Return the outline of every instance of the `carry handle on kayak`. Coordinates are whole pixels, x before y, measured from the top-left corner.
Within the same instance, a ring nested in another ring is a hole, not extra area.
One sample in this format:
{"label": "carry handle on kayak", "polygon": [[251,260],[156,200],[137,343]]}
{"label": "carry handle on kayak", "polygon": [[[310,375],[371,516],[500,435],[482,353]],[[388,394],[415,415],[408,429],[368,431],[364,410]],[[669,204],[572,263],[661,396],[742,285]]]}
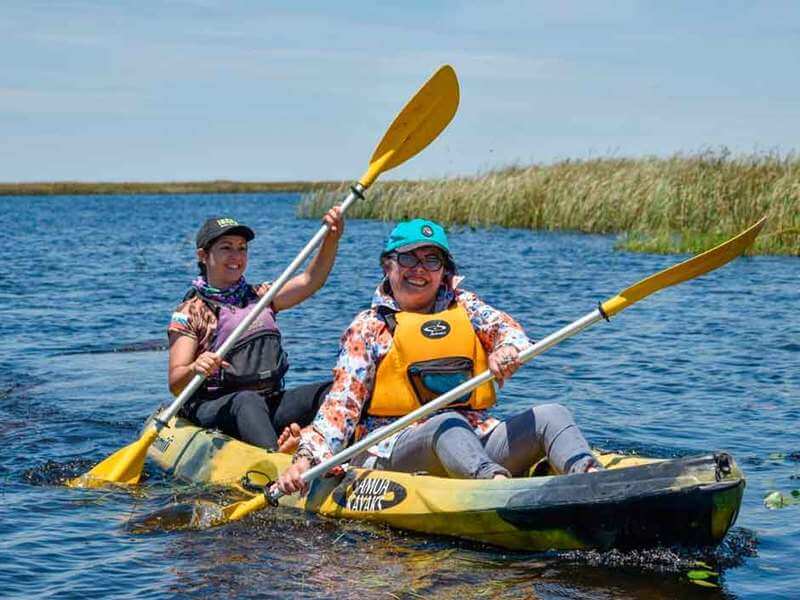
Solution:
{"label": "carry handle on kayak", "polygon": [[[599,304],[597,308],[579,319],[544,338],[520,353],[519,358],[524,363],[566,339],[599,321],[610,317],[648,296],[664,288],[692,279],[716,269],[726,264],[750,247],[766,222],[764,217],[742,233],[714,248],[648,277],[625,289],[615,296]],[[487,370],[465,382],[434,400],[373,433],[305,472],[301,477],[308,484],[363,451],[400,431],[420,419],[446,406],[451,402],[494,378],[493,374]],[[235,503],[223,508],[212,524],[217,525],[242,518],[253,511],[259,510],[267,504],[276,504],[283,495],[274,483],[269,489],[249,500]]]}
{"label": "carry handle on kayak", "polygon": [[[381,173],[401,164],[416,155],[438,137],[456,113],[459,101],[459,89],[456,74],[452,67],[445,65],[438,69],[408,102],[391,124],[373,153],[368,168],[351,190],[342,205],[342,213],[357,199],[363,197],[363,193]],[[175,400],[156,418],[137,441],[114,453],[85,474],[66,482],[69,487],[95,487],[109,482],[128,484],[138,483],[149,446],[154,442],[159,433],[206,379],[202,374],[196,374]],[[323,225],[259,301],[255,308],[236,328],[218,351],[221,356],[225,355],[263,310],[267,307],[294,272],[326,235],[328,225]]]}

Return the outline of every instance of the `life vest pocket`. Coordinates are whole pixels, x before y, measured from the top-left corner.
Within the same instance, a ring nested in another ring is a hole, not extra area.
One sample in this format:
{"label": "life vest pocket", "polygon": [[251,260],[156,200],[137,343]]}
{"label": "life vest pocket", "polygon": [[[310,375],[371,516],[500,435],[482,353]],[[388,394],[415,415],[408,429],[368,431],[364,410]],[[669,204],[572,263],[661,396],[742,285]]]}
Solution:
{"label": "life vest pocket", "polygon": [[[410,365],[407,370],[408,378],[420,404],[424,404],[433,400],[468,380],[473,376],[473,360],[466,357],[447,357],[417,362]],[[460,406],[469,404],[471,392],[468,393],[450,403],[449,406]]]}

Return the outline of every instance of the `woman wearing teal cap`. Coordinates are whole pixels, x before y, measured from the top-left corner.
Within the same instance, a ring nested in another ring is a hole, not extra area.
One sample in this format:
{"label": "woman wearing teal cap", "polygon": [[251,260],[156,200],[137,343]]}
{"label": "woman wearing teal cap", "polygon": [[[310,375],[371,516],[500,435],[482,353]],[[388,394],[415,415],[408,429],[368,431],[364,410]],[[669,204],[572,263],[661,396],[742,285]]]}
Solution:
{"label": "woman wearing teal cap", "polygon": [[[357,439],[410,412],[487,368],[491,370],[500,385],[520,367],[519,353],[531,345],[521,326],[511,316],[486,304],[473,293],[457,287],[460,282],[444,229],[432,221],[418,219],[398,224],[391,233],[380,257],[384,276],[373,297],[371,308],[359,313],[343,335],[332,386],[312,424],[304,430],[291,467],[278,479],[283,494],[305,489],[302,473],[345,447],[351,437]],[[592,470],[600,467],[568,411],[557,403],[530,408],[502,422],[487,415],[496,400],[494,387],[490,381],[438,413],[373,446],[352,462],[371,468],[410,472],[424,471],[434,475],[461,478],[496,478],[522,475],[542,457],[547,456],[553,468],[562,473]]]}

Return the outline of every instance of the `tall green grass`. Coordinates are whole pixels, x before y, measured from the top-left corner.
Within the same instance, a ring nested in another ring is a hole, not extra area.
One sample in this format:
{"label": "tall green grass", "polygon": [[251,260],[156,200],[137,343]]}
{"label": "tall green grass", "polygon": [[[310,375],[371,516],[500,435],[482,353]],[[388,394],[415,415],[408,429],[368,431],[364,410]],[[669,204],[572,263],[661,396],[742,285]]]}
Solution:
{"label": "tall green grass", "polygon": [[[677,155],[667,158],[568,160],[545,166],[512,167],[470,177],[437,180],[379,183],[369,192],[366,201],[354,204],[351,217],[399,220],[425,216],[443,223],[480,227],[497,226],[543,230],[565,230],[591,233],[620,234],[618,246],[630,250],[650,252],[699,252],[727,239],[767,214],[770,219],[752,251],[756,253],[800,255],[800,160],[796,155],[782,156],[770,154],[733,157],[725,150],[692,155]],[[298,210],[302,216],[318,216],[344,192],[344,188],[336,191],[324,190],[307,193]]]}

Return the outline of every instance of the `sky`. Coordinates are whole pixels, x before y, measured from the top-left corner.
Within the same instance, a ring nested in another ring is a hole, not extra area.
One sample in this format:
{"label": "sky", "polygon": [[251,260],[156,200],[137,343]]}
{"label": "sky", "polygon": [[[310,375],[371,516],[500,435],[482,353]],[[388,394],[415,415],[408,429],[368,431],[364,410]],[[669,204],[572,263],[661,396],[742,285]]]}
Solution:
{"label": "sky", "polygon": [[285,2],[230,0],[64,0],[32,1],[2,0],[0,10],[0,182],[53,181],[187,181],[225,179],[249,181],[355,180],[363,173],[375,146],[398,111],[440,64],[452,64],[460,78],[461,102],[453,122],[426,151],[381,178],[426,178],[471,175],[506,166],[608,156],[663,156],[727,148],[735,154],[796,151],[800,134],[800,2],[618,2],[455,1]]}

